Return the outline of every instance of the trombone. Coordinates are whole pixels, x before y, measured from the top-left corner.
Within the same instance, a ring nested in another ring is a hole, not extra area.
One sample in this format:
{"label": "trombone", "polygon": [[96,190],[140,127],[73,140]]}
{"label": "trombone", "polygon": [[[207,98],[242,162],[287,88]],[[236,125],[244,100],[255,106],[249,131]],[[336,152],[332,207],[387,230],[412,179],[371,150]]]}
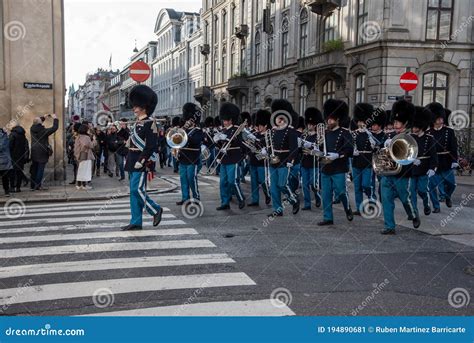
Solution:
{"label": "trombone", "polygon": [[232,143],[244,129],[247,124],[247,120],[246,120],[239,126],[238,126],[236,130],[232,136],[217,153],[216,156],[210,165],[207,172],[208,175],[213,174],[215,173],[223,158],[227,152],[228,148],[230,148]]}

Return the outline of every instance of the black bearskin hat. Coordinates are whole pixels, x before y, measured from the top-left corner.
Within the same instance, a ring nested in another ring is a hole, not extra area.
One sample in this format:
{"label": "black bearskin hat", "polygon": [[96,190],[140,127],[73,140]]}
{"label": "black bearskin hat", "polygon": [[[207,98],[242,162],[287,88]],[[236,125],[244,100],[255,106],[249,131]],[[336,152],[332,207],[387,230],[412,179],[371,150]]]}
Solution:
{"label": "black bearskin hat", "polygon": [[196,104],[188,102],[189,103],[184,104],[183,108],[182,109],[182,117],[184,121],[193,120],[196,124],[200,122],[202,113],[201,110]]}
{"label": "black bearskin hat", "polygon": [[240,111],[238,107],[235,104],[227,102],[225,102],[221,105],[219,113],[219,117],[221,121],[226,120],[232,120],[233,124],[237,124],[240,115]]}
{"label": "black bearskin hat", "polygon": [[431,111],[426,107],[416,106],[415,109],[415,115],[413,119],[412,127],[415,127],[420,129],[424,131],[427,130],[430,125],[432,118],[433,115]]}
{"label": "black bearskin hat", "polygon": [[355,105],[354,109],[353,118],[356,123],[359,121],[367,122],[368,119],[372,118],[374,111],[374,106],[368,103],[359,103]]}
{"label": "black bearskin hat", "polygon": [[247,121],[247,125],[251,125],[252,124],[251,119],[250,113],[248,112],[242,112],[240,115],[240,119],[242,124],[246,119]]}
{"label": "black bearskin hat", "polygon": [[411,103],[405,100],[400,100],[396,102],[395,102],[392,107],[391,118],[392,122],[397,121],[404,123],[408,123],[411,124],[415,114],[415,106]]}
{"label": "black bearskin hat", "polygon": [[446,112],[445,108],[439,103],[437,102],[433,102],[429,104],[425,107],[428,109],[432,112],[433,116],[432,118],[432,122],[434,122],[439,118],[443,118],[444,122],[446,122],[447,118]]}
{"label": "black bearskin hat", "polygon": [[262,110],[258,110],[255,117],[255,125],[258,126],[260,125],[270,127],[270,122],[271,114],[269,111],[261,109]]}
{"label": "black bearskin hat", "polygon": [[297,129],[301,129],[300,128],[304,129],[305,127],[305,118],[301,116],[298,119]]}
{"label": "black bearskin hat", "polygon": [[306,109],[304,114],[306,125],[311,124],[316,125],[322,123],[324,123],[324,119],[322,114],[320,110],[315,107],[310,107]]}
{"label": "black bearskin hat", "polygon": [[131,107],[139,107],[145,109],[148,115],[152,115],[156,107],[158,99],[156,93],[149,87],[145,85],[137,85],[130,91],[129,98],[129,103]]}
{"label": "black bearskin hat", "polygon": [[214,120],[214,125],[216,128],[221,126],[221,121],[219,117],[215,117]]}
{"label": "black bearskin hat", "polygon": [[208,128],[214,126],[214,118],[212,117],[207,117],[204,122],[205,126],[206,127]]}
{"label": "black bearskin hat", "polygon": [[339,121],[341,126],[343,122],[347,122],[349,125],[349,110],[348,106],[344,101],[340,100],[333,99],[329,99],[324,103],[323,108],[324,116],[326,120],[332,118]]}
{"label": "black bearskin hat", "polygon": [[181,126],[181,118],[179,117],[173,117],[171,123],[172,127]]}
{"label": "black bearskin hat", "polygon": [[380,126],[383,129],[385,127],[387,115],[386,113],[388,112],[389,113],[388,115],[390,116],[390,111],[386,111],[382,108],[378,107],[380,108],[375,109],[372,116],[369,120],[369,121],[368,125],[371,126],[376,124]]}
{"label": "black bearskin hat", "polygon": [[285,99],[276,99],[272,102],[271,107],[272,114],[273,113],[277,111],[281,111],[281,110],[289,112],[291,115],[293,111],[293,107],[289,101]]}

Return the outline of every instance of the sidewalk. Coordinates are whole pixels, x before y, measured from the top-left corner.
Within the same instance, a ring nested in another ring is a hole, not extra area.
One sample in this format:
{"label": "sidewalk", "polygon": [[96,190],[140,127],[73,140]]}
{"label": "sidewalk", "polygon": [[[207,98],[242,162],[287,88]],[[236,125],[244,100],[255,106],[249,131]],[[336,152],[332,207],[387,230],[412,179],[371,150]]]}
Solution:
{"label": "sidewalk", "polygon": [[474,186],[474,176],[456,176],[456,183],[459,184]]}
{"label": "sidewalk", "polygon": [[[119,182],[117,177],[110,177],[106,175],[102,175],[98,177],[93,176],[92,183],[93,190],[77,190],[75,185],[68,185],[72,177],[72,167],[68,165],[67,174],[67,180],[58,185],[50,186],[47,182],[43,185],[49,189],[46,191],[31,191],[28,186],[22,188],[21,193],[11,193],[11,197],[0,196],[0,204],[4,204],[10,199],[19,199],[25,203],[36,202],[73,201],[106,200],[112,198],[120,198],[129,196],[129,192],[128,179]],[[158,170],[158,175],[149,183],[147,188],[149,193],[154,194],[158,194],[170,192],[175,190],[178,187],[172,183],[161,178],[160,175],[167,173],[167,171]]]}

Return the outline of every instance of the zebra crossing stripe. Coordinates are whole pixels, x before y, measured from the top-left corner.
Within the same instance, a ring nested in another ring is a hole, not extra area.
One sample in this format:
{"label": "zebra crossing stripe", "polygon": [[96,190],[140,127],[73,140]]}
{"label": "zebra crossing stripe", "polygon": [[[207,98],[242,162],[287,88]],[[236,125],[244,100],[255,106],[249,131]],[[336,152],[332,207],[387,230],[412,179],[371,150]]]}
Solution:
{"label": "zebra crossing stripe", "polygon": [[[90,217],[60,218],[37,219],[33,219],[21,220],[16,219],[8,221],[0,221],[0,226],[9,226],[13,225],[18,226],[45,224],[52,223],[62,223],[60,224],[69,223],[81,223],[89,222],[93,223],[106,221],[111,219],[116,220],[130,220],[130,215],[125,215],[121,216],[113,214],[107,216],[107,213],[104,213],[97,216],[91,215]],[[173,214],[163,214],[162,217],[164,219],[176,218]]]}
{"label": "zebra crossing stripe", "polygon": [[48,284],[37,287],[34,286],[21,288],[21,295],[19,297],[20,288],[3,289],[0,301],[0,305],[9,305],[23,303],[85,297],[92,297],[97,290],[104,288],[108,289],[114,295],[125,293],[170,290],[237,286],[256,285],[245,273],[215,273],[211,274],[184,275],[115,279],[107,280],[89,281],[70,283]]}
{"label": "zebra crossing stripe", "polygon": [[68,254],[120,251],[128,251],[133,250],[137,251],[146,250],[184,249],[191,248],[212,248],[216,247],[213,243],[208,240],[173,240],[169,241],[139,242],[115,243],[108,243],[100,244],[100,243],[72,245],[67,245],[44,247],[25,248],[13,249],[0,249],[0,258],[14,258],[30,256],[42,256]]}
{"label": "zebra crossing stripe", "polygon": [[[76,210],[72,212],[60,211],[53,211],[43,212],[45,211],[33,213],[27,211],[21,218],[22,219],[30,217],[60,217],[69,216],[71,217],[82,216],[83,219],[87,219],[104,216],[109,216],[119,214],[130,214],[130,208],[123,208],[121,209],[107,209],[95,211],[91,211],[90,209],[81,211],[80,210]],[[165,214],[162,216],[167,216],[167,218],[175,218],[170,214]],[[1,217],[0,223],[4,221],[11,220],[9,219],[5,219],[5,217]]]}
{"label": "zebra crossing stripe", "polygon": [[[121,225],[125,225],[129,222],[121,221],[123,222],[118,222],[111,220],[113,223],[92,223],[85,225],[68,225],[64,226],[60,225],[54,225],[37,227],[21,228],[16,228],[0,229],[0,234],[25,233],[32,233],[54,231],[62,230],[67,231],[74,230],[78,231],[86,229],[103,229],[114,228],[119,229]],[[181,220],[170,220],[168,221],[162,221],[159,226],[161,231],[161,227],[165,227],[183,225],[186,223]],[[145,226],[152,226],[152,220],[144,220],[143,224],[144,226],[144,231],[157,230],[155,227],[147,229]]]}
{"label": "zebra crossing stripe", "polygon": [[43,209],[51,208],[55,208],[59,206],[67,207],[76,206],[86,205],[89,206],[108,206],[106,205],[110,203],[110,205],[117,204],[124,204],[122,205],[130,204],[129,199],[124,200],[114,199],[109,199],[111,200],[95,201],[87,201],[65,202],[59,202],[43,204],[27,205],[28,210],[29,209],[38,209],[45,208]]}
{"label": "zebra crossing stripe", "polygon": [[296,314],[293,311],[283,304],[275,306],[269,298],[268,300],[231,301],[200,303],[168,306],[130,310],[106,312],[102,312],[97,314],[85,315],[86,316],[292,316]]}
{"label": "zebra crossing stripe", "polygon": [[[48,210],[48,213],[70,211],[68,212],[79,210],[84,210],[88,209],[89,210],[88,214],[108,211],[110,209],[116,209],[121,208],[125,210],[130,209],[130,204],[112,204],[105,206],[95,206],[86,205],[76,206],[64,207],[62,206],[49,209],[39,208],[31,208],[27,206],[25,210],[25,214],[34,213],[43,213]],[[165,212],[170,212],[169,208],[164,207],[163,210]],[[0,214],[2,214],[1,218],[5,217],[1,211]]]}
{"label": "zebra crossing stripe", "polygon": [[[0,234],[21,233],[31,233],[35,234],[40,232],[73,231],[89,230],[89,229],[93,230],[108,229],[112,228],[119,229],[121,224],[125,225],[129,222],[114,222],[112,223],[100,223],[96,224],[92,223],[87,225],[57,225],[32,227],[26,228],[22,228],[0,229]],[[159,230],[163,230],[162,227],[176,226],[186,224],[181,220],[165,220],[161,222],[158,229],[152,226],[153,221],[149,220],[143,220],[143,231]],[[4,239],[1,236],[0,239]]]}
{"label": "zebra crossing stripe", "polygon": [[167,230],[158,230],[136,231],[126,231],[106,232],[62,234],[54,235],[31,236],[11,237],[3,237],[0,242],[0,246],[3,244],[15,243],[38,242],[63,241],[91,239],[114,238],[128,238],[145,237],[168,236],[193,235],[198,235],[197,231],[193,229],[169,229]]}
{"label": "zebra crossing stripe", "polygon": [[64,262],[27,265],[20,265],[4,267],[0,268],[0,279],[15,277],[49,274],[104,270],[146,268],[153,267],[182,266],[189,265],[218,264],[236,263],[233,259],[229,258],[227,254],[198,254],[194,255],[149,256],[141,257],[113,258],[94,260],[87,260]]}

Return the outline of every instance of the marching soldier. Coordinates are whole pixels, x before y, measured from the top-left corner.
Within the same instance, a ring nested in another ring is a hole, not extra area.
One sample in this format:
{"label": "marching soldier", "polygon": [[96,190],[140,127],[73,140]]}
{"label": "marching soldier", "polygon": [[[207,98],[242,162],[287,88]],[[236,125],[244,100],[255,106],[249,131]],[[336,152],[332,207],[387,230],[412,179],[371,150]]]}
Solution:
{"label": "marching soldier", "polygon": [[412,175],[410,183],[411,191],[412,205],[417,215],[419,215],[417,203],[417,193],[422,199],[424,207],[424,214],[428,216],[431,212],[428,195],[428,187],[429,179],[434,176],[438,161],[435,144],[433,136],[425,133],[431,123],[432,115],[431,111],[427,108],[417,106],[415,118],[414,117],[412,128],[412,134],[418,145],[418,154],[417,159],[413,162]]}
{"label": "marching soldier", "polygon": [[372,166],[372,158],[373,152],[376,147],[376,142],[371,132],[368,131],[367,126],[368,120],[373,117],[374,109],[372,105],[367,103],[357,103],[354,109],[354,120],[358,128],[353,132],[354,142],[354,149],[352,163],[352,172],[354,187],[356,207],[355,215],[361,215],[363,199],[364,194],[368,197],[369,201],[373,201],[372,175],[373,171]]}
{"label": "marching soldier", "polygon": [[155,110],[157,103],[157,95],[152,89],[144,85],[137,85],[131,91],[129,97],[129,101],[137,120],[130,133],[130,146],[127,157],[125,169],[129,172],[130,190],[131,219],[130,224],[122,228],[123,231],[142,229],[142,216],[144,207],[153,218],[153,226],[158,226],[161,221],[163,209],[150,198],[146,193],[147,172],[154,172],[154,165],[157,155],[157,138],[156,125],[149,117]]}
{"label": "marching soldier", "polygon": [[307,135],[303,137],[306,142],[303,142],[303,154],[301,164],[302,185],[304,198],[304,206],[301,210],[311,210],[311,192],[313,192],[315,196],[315,201],[316,207],[321,207],[321,197],[319,192],[320,176],[318,159],[314,153],[319,151],[316,128],[318,124],[325,123],[321,112],[316,107],[308,107],[305,112],[304,117],[306,125]]}
{"label": "marching soldier", "polygon": [[[291,190],[289,183],[289,177],[298,152],[298,136],[296,131],[292,126],[281,123],[281,127],[274,127],[271,132],[272,136],[270,140],[273,146],[271,153],[274,157],[270,156],[271,164],[270,168],[271,180],[271,195],[273,208],[273,212],[267,216],[271,217],[282,216],[284,208],[282,204],[281,195],[284,194],[293,208],[291,213],[298,214],[300,207],[298,196]],[[284,111],[290,117],[293,122],[297,122],[298,118],[295,118],[292,105],[286,99],[278,99],[273,101],[271,107],[273,114],[277,111]]]}
{"label": "marching soldier", "polygon": [[[289,183],[291,190],[298,197],[297,191],[299,187],[300,183],[301,168],[302,150],[301,146],[299,144],[298,148],[298,152],[295,159],[294,164],[290,172]],[[296,112],[293,112],[293,118],[297,119],[296,124],[296,131],[298,139],[300,139],[305,129],[305,122],[304,117],[300,117]]]}
{"label": "marching soldier", "polygon": [[205,126],[204,130],[203,144],[208,148],[209,152],[209,157],[207,161],[206,162],[206,166],[209,168],[210,165],[214,159],[216,151],[215,146],[215,144],[213,140],[214,134],[217,132],[214,128],[214,119],[211,117],[207,117],[204,122],[204,126]]}
{"label": "marching soldier", "polygon": [[[380,108],[375,111],[370,124],[372,134],[376,141],[377,147],[376,145],[376,150],[383,148],[383,145],[386,139],[384,129],[386,121],[387,112],[389,112],[389,116],[391,111],[385,111]],[[372,175],[372,182],[373,198],[376,199],[375,193],[376,185],[376,178],[378,182],[378,198],[381,199],[380,186],[381,176],[373,172]]]}
{"label": "marching soldier", "polygon": [[[249,171],[249,153],[248,149],[244,146],[242,146],[242,159],[239,163],[238,173],[239,177],[241,183],[246,183],[245,176]],[[247,124],[245,125],[246,129],[250,130],[251,124],[251,116],[249,112],[242,112],[240,115],[241,124],[242,123],[246,121]]]}
{"label": "marching soldier", "polygon": [[[176,155],[175,156],[176,150],[172,149],[171,148],[170,153],[172,159],[173,171],[175,173],[179,173],[179,162]],[[181,127],[182,123],[182,119],[180,117],[176,116],[177,117],[173,117],[171,122],[172,128],[177,128]]]}
{"label": "marching soldier", "polygon": [[[396,225],[394,216],[395,200],[398,197],[402,203],[409,219],[413,221],[414,228],[420,227],[420,221],[419,217],[415,212],[412,205],[409,186],[409,182],[411,175],[411,165],[404,165],[401,170],[397,175],[385,175],[381,177],[381,188],[382,202],[384,217],[384,228],[380,233],[385,235],[390,234],[395,234],[395,229]],[[393,122],[394,132],[387,132],[387,139],[384,146],[389,146],[393,137],[401,133],[408,133],[408,124],[413,118],[415,114],[415,106],[411,103],[405,100],[399,100],[393,104],[390,121]]]}
{"label": "marching soldier", "polygon": [[239,209],[243,209],[245,206],[244,196],[240,186],[238,174],[238,165],[242,158],[242,139],[240,134],[232,140],[227,148],[223,148],[228,144],[238,127],[234,124],[238,122],[240,111],[238,107],[231,103],[225,103],[221,105],[219,116],[223,126],[222,132],[215,135],[214,140],[221,149],[217,154],[220,161],[220,190],[221,204],[216,210],[226,210],[230,209],[230,201],[233,194],[236,194],[239,204]]}
{"label": "marching soldier", "polygon": [[183,107],[183,114],[182,118],[185,123],[185,130],[188,137],[188,141],[186,145],[180,149],[178,153],[180,182],[181,182],[182,199],[175,204],[182,205],[190,199],[190,189],[195,200],[200,200],[200,196],[198,182],[198,176],[201,166],[201,146],[203,142],[203,131],[195,124],[199,124],[201,117],[201,109],[193,103],[186,103]]}
{"label": "marching soldier", "polygon": [[440,213],[440,200],[438,196],[438,189],[444,187],[445,201],[448,208],[452,207],[452,202],[451,198],[456,188],[455,177],[453,169],[459,167],[458,162],[458,146],[456,137],[453,129],[446,126],[445,123],[447,118],[446,111],[441,104],[434,102],[427,106],[433,114],[433,127],[427,133],[434,137],[438,159],[438,167],[434,176],[430,178],[429,187],[431,200],[433,204],[433,213]]}
{"label": "marching soldier", "polygon": [[[266,183],[266,176],[265,163],[264,159],[257,159],[257,152],[250,152],[250,165],[251,187],[252,194],[251,197],[251,203],[247,205],[250,207],[259,206],[259,189],[261,185],[265,198],[265,203],[268,205],[271,201],[270,195]],[[260,149],[264,146],[260,146],[265,140],[264,136],[270,125],[270,121],[271,113],[266,110],[259,110],[255,116],[255,122],[256,131],[254,135],[256,139],[256,146],[258,143]]]}
{"label": "marching soldier", "polygon": [[322,186],[322,198],[324,215],[322,221],[317,224],[320,226],[333,225],[333,193],[336,201],[341,201],[345,211],[346,217],[349,221],[353,221],[353,214],[349,202],[346,186],[346,175],[349,171],[349,159],[353,153],[352,137],[349,130],[340,126],[343,123],[348,123],[349,111],[347,104],[342,100],[328,99],[323,106],[324,116],[327,122],[327,128],[325,137],[325,141],[327,155],[323,159],[321,178]]}

